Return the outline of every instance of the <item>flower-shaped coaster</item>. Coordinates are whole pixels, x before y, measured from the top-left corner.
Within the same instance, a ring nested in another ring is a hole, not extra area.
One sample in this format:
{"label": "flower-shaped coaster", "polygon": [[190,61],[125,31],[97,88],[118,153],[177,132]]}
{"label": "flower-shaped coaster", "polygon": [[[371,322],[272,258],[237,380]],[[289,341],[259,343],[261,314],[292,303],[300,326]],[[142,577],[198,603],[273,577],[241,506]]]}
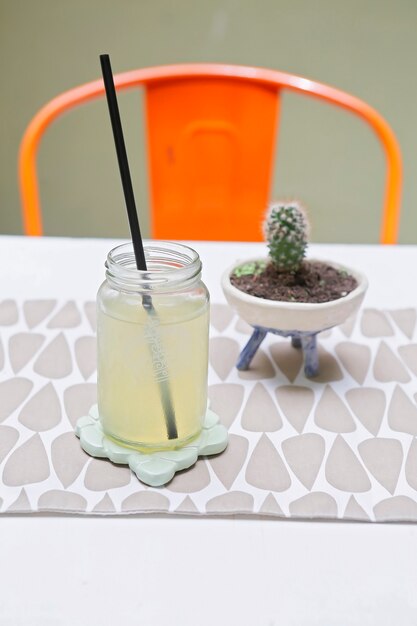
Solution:
{"label": "flower-shaped coaster", "polygon": [[219,417],[208,408],[201,434],[187,445],[176,450],[158,451],[151,453],[144,453],[119,445],[107,437],[101,427],[97,404],[90,409],[89,415],[79,418],[76,425],[76,434],[80,439],[81,446],[90,456],[110,459],[113,463],[129,465],[130,468],[142,482],[154,487],[161,486],[169,482],[178,471],[186,469],[194,465],[199,456],[215,455],[225,450],[228,442],[228,436],[226,428],[219,423]]}

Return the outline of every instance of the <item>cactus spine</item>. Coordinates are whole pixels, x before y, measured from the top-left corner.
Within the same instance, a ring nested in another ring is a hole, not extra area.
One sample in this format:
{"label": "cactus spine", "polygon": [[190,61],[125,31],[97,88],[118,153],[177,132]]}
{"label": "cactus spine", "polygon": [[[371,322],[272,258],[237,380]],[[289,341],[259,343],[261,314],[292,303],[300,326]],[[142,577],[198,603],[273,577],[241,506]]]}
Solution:
{"label": "cactus spine", "polygon": [[303,208],[297,201],[290,203],[274,203],[269,207],[264,224],[264,233],[269,249],[269,255],[274,266],[279,271],[297,271],[301,265],[307,248],[309,227],[307,217]]}

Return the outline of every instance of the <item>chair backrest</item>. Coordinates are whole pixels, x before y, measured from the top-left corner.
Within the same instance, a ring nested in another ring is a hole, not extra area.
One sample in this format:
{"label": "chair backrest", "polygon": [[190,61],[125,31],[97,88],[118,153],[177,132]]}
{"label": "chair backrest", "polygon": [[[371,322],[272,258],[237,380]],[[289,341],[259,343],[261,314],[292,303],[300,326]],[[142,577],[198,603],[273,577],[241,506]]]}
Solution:
{"label": "chair backrest", "polygon": [[[151,233],[154,238],[166,239],[258,241],[262,239],[260,224],[270,197],[273,166],[273,155],[279,119],[281,92],[287,90],[321,99],[352,112],[367,122],[380,139],[386,158],[386,181],[380,233],[381,244],[397,242],[402,181],[401,155],[394,133],[381,115],[366,103],[342,91],[320,83],[278,71],[250,67],[212,64],[185,64],[141,69],[115,75],[116,90],[140,87],[145,89],[148,152],[151,200]],[[31,121],[22,140],[19,157],[19,178],[25,234],[42,235],[42,224],[36,164],[37,151],[41,137],[52,121],[68,109],[104,95],[104,86],[101,79],[65,92],[46,104]]]}

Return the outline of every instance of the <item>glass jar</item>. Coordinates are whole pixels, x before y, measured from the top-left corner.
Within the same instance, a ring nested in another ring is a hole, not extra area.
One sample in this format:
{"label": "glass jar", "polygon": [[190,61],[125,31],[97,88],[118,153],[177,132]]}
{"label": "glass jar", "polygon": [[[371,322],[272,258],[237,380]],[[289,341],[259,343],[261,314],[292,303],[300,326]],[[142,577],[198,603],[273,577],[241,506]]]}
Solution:
{"label": "glass jar", "polygon": [[209,293],[201,279],[201,262],[197,253],[185,245],[168,242],[145,242],[144,247],[148,271],[137,271],[132,244],[124,244],[111,250],[106,260],[106,279],[99,289],[97,298],[98,386],[98,406],[102,427],[105,433],[119,444],[144,451],[178,448],[189,442],[201,432],[207,406],[208,343],[209,321]]}

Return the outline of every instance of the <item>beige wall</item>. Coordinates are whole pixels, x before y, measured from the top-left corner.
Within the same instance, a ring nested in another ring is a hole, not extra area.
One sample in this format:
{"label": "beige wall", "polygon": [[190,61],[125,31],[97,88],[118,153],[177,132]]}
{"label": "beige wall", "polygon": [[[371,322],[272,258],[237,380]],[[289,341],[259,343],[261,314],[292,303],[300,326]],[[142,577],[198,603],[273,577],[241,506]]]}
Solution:
{"label": "beige wall", "polygon": [[[417,177],[413,176],[416,161],[417,127],[415,112],[417,89],[415,61],[417,54],[417,2],[413,0],[180,0],[0,0],[0,57],[3,91],[0,100],[1,140],[0,145],[1,171],[0,233],[21,233],[16,174],[17,148],[27,122],[44,103],[63,90],[100,76],[98,54],[109,51],[115,72],[142,66],[193,61],[214,61],[264,66],[304,75],[349,91],[373,105],[389,121],[402,146],[405,170],[401,242],[417,242]],[[379,145],[365,125],[347,114],[323,104],[291,95],[285,96],[274,190],[274,196],[297,196],[306,203],[312,218],[314,241],[377,241],[385,163]],[[41,146],[39,165],[46,234],[127,237],[127,224],[105,102],[101,100],[70,113],[52,127]],[[138,202],[145,233],[147,229],[147,199],[140,98],[136,93],[122,94],[120,102]]]}

